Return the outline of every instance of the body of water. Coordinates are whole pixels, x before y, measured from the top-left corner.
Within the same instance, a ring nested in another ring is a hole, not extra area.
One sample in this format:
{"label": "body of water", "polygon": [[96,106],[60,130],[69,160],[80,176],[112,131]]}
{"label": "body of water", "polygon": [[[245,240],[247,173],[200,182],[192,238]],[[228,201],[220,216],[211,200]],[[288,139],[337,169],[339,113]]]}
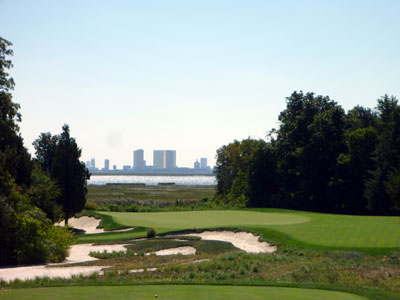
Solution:
{"label": "body of water", "polygon": [[159,183],[175,183],[175,185],[216,185],[216,180],[215,176],[204,176],[200,175],[188,176],[166,176],[162,175],[160,176],[126,175],[92,175],[88,181],[88,185],[103,185],[115,183],[124,184],[130,184],[128,183],[137,184],[156,185]]}

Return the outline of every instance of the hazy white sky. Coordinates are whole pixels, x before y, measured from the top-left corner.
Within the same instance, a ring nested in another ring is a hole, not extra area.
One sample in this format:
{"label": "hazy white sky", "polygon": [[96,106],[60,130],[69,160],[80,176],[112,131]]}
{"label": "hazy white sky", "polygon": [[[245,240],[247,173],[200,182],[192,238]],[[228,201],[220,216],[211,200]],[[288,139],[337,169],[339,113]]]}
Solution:
{"label": "hazy white sky", "polygon": [[189,1],[148,0],[144,1],[44,1],[0,0],[0,35],[14,43],[14,67],[12,74],[16,82],[14,100],[21,104],[22,120],[21,133],[29,150],[33,153],[32,142],[43,132],[59,133],[63,124],[67,123],[83,152],[82,160],[96,157],[97,166],[102,167],[105,157],[120,168],[124,164],[132,164],[132,150],[142,148],[148,164],[152,164],[152,149],[175,149],[177,153],[177,165],[192,167],[196,158],[207,157],[210,163],[214,163],[216,149],[234,140],[248,137],[263,138],[270,129],[277,126],[278,113],[285,108],[285,98],[295,90],[312,91],[318,94],[329,95],[346,109],[359,105],[375,107],[377,98],[386,93],[400,97],[400,1],[350,1],[266,1]]}

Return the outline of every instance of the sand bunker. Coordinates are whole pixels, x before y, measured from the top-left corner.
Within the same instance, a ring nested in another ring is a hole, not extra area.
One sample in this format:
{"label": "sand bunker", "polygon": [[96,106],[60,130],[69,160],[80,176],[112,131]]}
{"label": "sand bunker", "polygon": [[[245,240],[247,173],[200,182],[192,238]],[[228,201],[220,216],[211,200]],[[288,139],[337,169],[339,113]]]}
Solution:
{"label": "sand bunker", "polygon": [[[35,279],[37,277],[60,278],[71,278],[72,276],[81,275],[87,276],[93,273],[99,272],[103,269],[109,266],[87,266],[65,267],[54,267],[61,264],[51,264],[49,265],[40,265],[24,267],[0,268],[0,280],[8,282],[16,279],[25,280]],[[81,244],[79,245],[73,245],[69,251],[69,255],[66,260],[62,264],[67,264],[78,263],[97,260],[97,258],[92,257],[88,254],[91,252],[99,252],[128,251],[123,245],[103,245]]]}
{"label": "sand bunker", "polygon": [[199,237],[204,240],[212,240],[223,241],[232,243],[235,247],[240,249],[248,253],[271,253],[277,250],[277,246],[272,246],[268,243],[259,241],[259,237],[251,233],[245,232],[221,231],[205,231],[201,233],[194,233],[182,235],[179,236],[195,236]]}
{"label": "sand bunker", "polygon": [[[86,234],[90,234],[108,232],[101,228],[97,228],[102,220],[91,217],[85,216],[83,216],[79,218],[72,217],[74,218],[69,218],[68,223],[69,226],[76,229],[83,230]],[[117,232],[128,231],[132,229],[133,228],[126,228],[122,229],[112,230],[112,232]],[[65,226],[65,220],[55,224],[57,226]]]}
{"label": "sand bunker", "polygon": [[128,250],[123,246],[125,245],[103,245],[84,244],[80,244],[76,245],[73,245],[69,251],[69,255],[64,263],[77,263],[98,260],[98,259],[93,257],[89,255],[91,251],[92,252],[110,252],[108,253],[115,252],[113,251],[118,252],[122,251],[126,252]]}
{"label": "sand bunker", "polygon": [[[145,271],[145,269],[131,269],[133,270],[129,270],[129,273],[133,274],[137,273],[141,273]],[[157,271],[159,269],[155,268],[149,268],[147,269],[146,270],[146,271],[151,272]]]}
{"label": "sand bunker", "polygon": [[146,253],[146,255],[150,255],[153,253],[158,256],[177,255],[179,254],[184,255],[193,255],[196,253],[196,249],[193,247],[187,246],[183,246],[181,247],[165,249],[149,253]]}
{"label": "sand bunker", "polygon": [[0,279],[3,281],[8,282],[12,281],[16,279],[23,280],[31,280],[37,277],[60,278],[65,278],[67,279],[73,276],[82,275],[87,276],[93,273],[101,271],[101,269],[106,268],[105,266],[94,266],[60,267],[48,267],[45,265],[40,266],[20,267],[0,269]]}

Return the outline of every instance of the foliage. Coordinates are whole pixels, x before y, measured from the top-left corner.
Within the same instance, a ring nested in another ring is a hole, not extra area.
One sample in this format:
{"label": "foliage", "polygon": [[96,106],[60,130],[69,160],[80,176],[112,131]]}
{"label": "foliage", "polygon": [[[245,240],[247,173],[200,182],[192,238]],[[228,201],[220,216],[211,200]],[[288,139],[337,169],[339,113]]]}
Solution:
{"label": "foliage", "polygon": [[51,173],[52,178],[56,179],[61,188],[61,195],[57,198],[57,202],[62,205],[65,216],[65,220],[67,225],[68,218],[81,211],[85,207],[87,188],[86,189],[87,181],[90,177],[89,173],[84,163],[79,160],[81,153],[81,149],[79,149],[74,138],[70,138],[69,125],[64,125],[56,147],[54,159],[52,166]]}
{"label": "foliage", "polygon": [[248,139],[231,143],[217,150],[217,162],[215,170],[217,181],[217,190],[216,199],[225,205],[255,207],[276,207],[338,213],[365,214],[394,214],[394,204],[398,202],[396,176],[400,163],[400,107],[395,97],[386,95],[379,100],[376,111],[358,106],[346,113],[337,103],[326,96],[317,96],[312,93],[294,92],[287,100],[287,108],[279,114],[280,127],[271,131],[268,142]]}
{"label": "foliage", "polygon": [[147,239],[148,238],[154,238],[156,236],[156,232],[154,228],[148,228],[146,232]]}
{"label": "foliage", "polygon": [[33,143],[36,153],[36,158],[42,168],[58,185],[60,189],[60,193],[56,197],[57,203],[62,209],[67,224],[68,218],[79,212],[85,207],[87,190],[86,185],[89,178],[89,173],[84,163],[80,161],[81,151],[78,147],[74,138],[70,137],[69,126],[64,124],[61,135],[53,136],[49,133],[42,133]]}
{"label": "foliage", "polygon": [[31,201],[32,205],[36,206],[43,210],[46,214],[46,217],[52,221],[53,223],[61,218],[62,214],[62,207],[56,203],[56,199],[60,194],[60,190],[55,181],[50,178],[41,168],[38,164],[35,163],[32,172],[32,184],[28,191]]}
{"label": "foliage", "polygon": [[72,236],[64,229],[54,229],[51,221],[46,216],[54,220],[57,214],[57,209],[54,200],[58,193],[58,189],[46,174],[36,168],[26,148],[24,147],[18,124],[22,120],[19,111],[20,106],[12,101],[11,91],[14,87],[14,81],[6,71],[13,66],[8,57],[14,53],[9,47],[13,44],[0,37],[0,239],[1,243],[0,252],[0,264],[21,263],[41,263],[49,261],[55,261],[65,258],[68,246],[72,243]]}

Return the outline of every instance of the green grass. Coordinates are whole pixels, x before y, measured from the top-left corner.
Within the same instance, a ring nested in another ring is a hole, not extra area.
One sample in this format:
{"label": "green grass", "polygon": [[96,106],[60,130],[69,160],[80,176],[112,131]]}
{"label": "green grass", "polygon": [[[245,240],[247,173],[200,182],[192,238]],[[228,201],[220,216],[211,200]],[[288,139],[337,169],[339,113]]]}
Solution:
{"label": "green grass", "polygon": [[227,227],[249,229],[262,233],[267,240],[275,240],[268,238],[267,231],[276,237],[275,241],[279,242],[283,238],[321,247],[346,248],[369,248],[373,249],[382,248],[388,249],[400,247],[400,217],[368,216],[352,216],[280,210],[257,209],[259,210],[223,210],[201,211],[173,212],[139,213],[101,212],[108,218],[112,217],[113,222],[122,226],[139,226],[156,228],[158,233],[176,230]]}
{"label": "green grass", "polygon": [[154,299],[157,294],[159,299],[184,300],[192,299],[195,300],[225,299],[223,300],[262,300],[269,299],[290,300],[294,299],[299,300],[310,300],[314,299],[335,300],[361,300],[366,298],[354,294],[332,291],[309,289],[290,288],[278,287],[260,287],[238,286],[204,286],[184,285],[180,286],[176,285],[148,285],[146,286],[118,286],[74,287],[44,288],[4,290],[0,290],[0,299],[14,300],[19,299],[41,300],[52,299],[62,300],[75,299],[85,300],[94,299],[98,300],[107,299],[119,300],[126,299],[143,300]]}

